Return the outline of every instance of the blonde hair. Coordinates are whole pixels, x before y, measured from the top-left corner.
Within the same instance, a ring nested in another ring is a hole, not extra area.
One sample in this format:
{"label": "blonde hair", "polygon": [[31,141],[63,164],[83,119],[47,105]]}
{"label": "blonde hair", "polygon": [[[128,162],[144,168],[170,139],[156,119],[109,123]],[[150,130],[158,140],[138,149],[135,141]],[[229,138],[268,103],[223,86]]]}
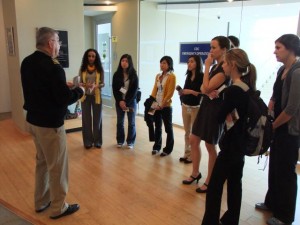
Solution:
{"label": "blonde hair", "polygon": [[231,65],[232,65],[234,61],[238,71],[241,75],[241,80],[245,83],[254,91],[256,90],[256,82],[257,76],[256,69],[254,65],[250,63],[247,53],[243,50],[242,49],[234,48],[226,52],[225,59],[227,63]]}

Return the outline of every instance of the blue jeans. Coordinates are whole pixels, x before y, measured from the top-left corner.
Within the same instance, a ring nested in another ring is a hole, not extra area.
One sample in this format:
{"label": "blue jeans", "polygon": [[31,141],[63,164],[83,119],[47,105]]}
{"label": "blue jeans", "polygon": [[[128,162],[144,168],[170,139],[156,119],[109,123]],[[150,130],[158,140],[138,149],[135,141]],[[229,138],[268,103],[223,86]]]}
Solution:
{"label": "blue jeans", "polygon": [[134,145],[136,137],[135,117],[136,114],[137,104],[135,100],[131,105],[127,105],[127,107],[130,107],[134,109],[134,111],[132,112],[124,112],[116,102],[115,108],[116,106],[117,120],[117,130],[116,139],[118,144],[122,144],[125,142],[125,138],[124,123],[125,113],[127,113],[128,123],[128,128],[127,137],[126,141],[128,145]]}
{"label": "blue jeans", "polygon": [[156,150],[160,151],[162,144],[162,122],[164,123],[165,131],[167,134],[166,146],[163,148],[163,152],[170,154],[173,150],[174,142],[174,138],[172,120],[172,108],[170,107],[166,107],[161,110],[157,110],[154,115],[155,129],[155,143],[152,150]]}

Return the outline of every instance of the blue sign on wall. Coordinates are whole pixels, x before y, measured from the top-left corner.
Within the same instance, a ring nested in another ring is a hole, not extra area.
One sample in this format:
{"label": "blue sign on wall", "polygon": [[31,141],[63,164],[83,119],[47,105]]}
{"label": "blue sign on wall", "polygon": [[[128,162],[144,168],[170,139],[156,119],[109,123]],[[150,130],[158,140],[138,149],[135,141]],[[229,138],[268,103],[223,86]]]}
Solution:
{"label": "blue sign on wall", "polygon": [[180,43],[180,57],[179,63],[187,63],[188,59],[191,55],[199,55],[204,63],[205,60],[210,50],[210,42],[191,42],[189,43]]}

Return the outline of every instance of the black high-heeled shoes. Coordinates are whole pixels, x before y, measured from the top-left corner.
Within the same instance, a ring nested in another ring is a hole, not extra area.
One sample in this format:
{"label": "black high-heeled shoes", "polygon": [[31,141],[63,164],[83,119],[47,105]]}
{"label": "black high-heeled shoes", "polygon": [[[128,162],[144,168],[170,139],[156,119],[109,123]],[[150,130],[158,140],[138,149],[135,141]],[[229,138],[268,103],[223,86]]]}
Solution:
{"label": "black high-heeled shoes", "polygon": [[204,183],[204,186],[206,186],[206,189],[201,189],[200,187],[196,189],[196,192],[199,193],[207,193],[208,184]]}
{"label": "black high-heeled shoes", "polygon": [[199,173],[197,177],[193,177],[192,175],[189,177],[193,179],[189,180],[183,180],[182,183],[188,185],[192,183],[196,180],[196,182],[197,184],[202,177],[201,173]]}

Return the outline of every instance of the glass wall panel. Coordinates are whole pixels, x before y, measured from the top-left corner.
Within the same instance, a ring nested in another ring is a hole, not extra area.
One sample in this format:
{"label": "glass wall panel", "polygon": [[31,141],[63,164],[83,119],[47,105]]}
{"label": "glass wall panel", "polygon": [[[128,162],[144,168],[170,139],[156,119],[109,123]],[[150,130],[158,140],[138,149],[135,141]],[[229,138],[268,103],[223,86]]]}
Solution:
{"label": "glass wall panel", "polygon": [[[297,33],[300,5],[300,1],[290,0],[261,0],[241,1],[217,3],[200,3],[187,4],[182,3],[170,4],[176,2],[171,0],[165,1],[144,0],[140,2],[140,45],[139,68],[140,86],[143,93],[142,102],[150,95],[154,84],[155,75],[160,72],[159,63],[162,56],[167,55],[171,56],[174,61],[174,67],[178,85],[184,86],[185,76],[187,65],[179,63],[179,44],[182,42],[208,42],[214,37],[220,35],[226,36],[231,35],[237,36],[241,42],[240,47],[248,53],[251,62],[257,67],[258,75],[257,88],[261,90],[263,99],[267,102],[271,95],[273,83],[275,79],[277,71],[281,64],[276,61],[273,53],[274,49],[274,41],[283,34],[288,33]],[[179,98],[176,92],[173,98],[173,122],[182,126],[181,109]],[[144,111],[143,104],[140,104],[140,114]]]}

